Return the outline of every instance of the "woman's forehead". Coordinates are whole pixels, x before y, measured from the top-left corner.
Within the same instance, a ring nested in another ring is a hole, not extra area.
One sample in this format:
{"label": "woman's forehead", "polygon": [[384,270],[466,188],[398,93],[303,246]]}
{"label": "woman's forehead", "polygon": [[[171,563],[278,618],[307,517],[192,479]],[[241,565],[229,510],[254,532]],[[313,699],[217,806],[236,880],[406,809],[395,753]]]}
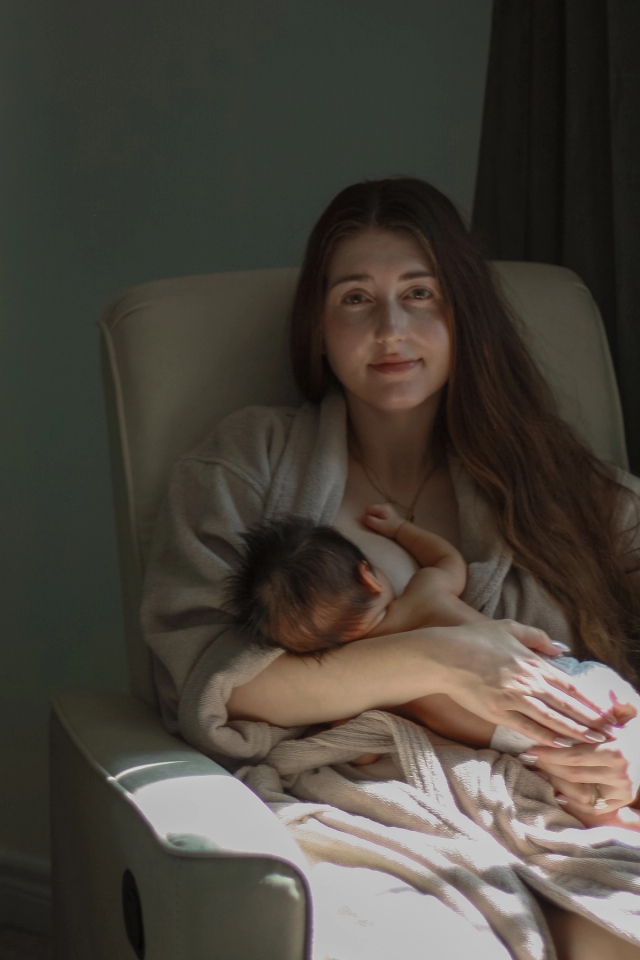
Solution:
{"label": "woman's forehead", "polygon": [[385,230],[377,228],[368,228],[346,237],[339,241],[329,263],[327,274],[328,287],[352,280],[364,282],[382,275],[388,275],[399,279],[406,274],[419,276],[433,275],[432,265],[426,252],[415,237],[405,230]]}

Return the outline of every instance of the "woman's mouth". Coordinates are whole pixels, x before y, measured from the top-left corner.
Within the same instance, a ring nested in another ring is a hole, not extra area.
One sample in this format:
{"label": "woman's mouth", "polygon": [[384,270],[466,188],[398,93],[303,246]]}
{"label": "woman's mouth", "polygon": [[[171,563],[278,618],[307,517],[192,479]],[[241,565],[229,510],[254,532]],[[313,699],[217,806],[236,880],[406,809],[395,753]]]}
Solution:
{"label": "woman's mouth", "polygon": [[371,369],[382,374],[400,374],[411,370],[421,363],[421,359],[412,359],[394,358],[388,357],[376,364],[370,364]]}

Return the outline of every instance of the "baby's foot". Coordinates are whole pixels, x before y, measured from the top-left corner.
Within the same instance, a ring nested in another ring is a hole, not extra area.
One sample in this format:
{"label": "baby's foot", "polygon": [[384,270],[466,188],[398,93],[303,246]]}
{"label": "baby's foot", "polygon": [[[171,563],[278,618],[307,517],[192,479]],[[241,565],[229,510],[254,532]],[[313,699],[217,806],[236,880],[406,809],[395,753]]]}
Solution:
{"label": "baby's foot", "polygon": [[389,538],[393,539],[397,533],[404,520],[396,511],[391,504],[387,503],[386,504],[374,505],[367,507],[364,512],[362,520],[364,524],[376,532]]}
{"label": "baby's foot", "polygon": [[356,766],[362,766],[371,764],[379,760],[382,754],[368,753],[370,754],[365,754],[356,759],[352,760],[351,763]]}

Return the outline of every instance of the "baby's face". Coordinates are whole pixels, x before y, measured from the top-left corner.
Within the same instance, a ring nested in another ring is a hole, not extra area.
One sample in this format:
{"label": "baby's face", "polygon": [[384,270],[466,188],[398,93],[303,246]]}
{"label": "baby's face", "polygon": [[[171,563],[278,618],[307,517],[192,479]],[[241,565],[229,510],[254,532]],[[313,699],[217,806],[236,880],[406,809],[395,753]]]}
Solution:
{"label": "baby's face", "polygon": [[364,637],[380,623],[384,617],[390,603],[396,598],[390,580],[378,567],[371,567],[373,577],[381,588],[379,592],[372,593],[372,599],[371,604],[367,610],[363,612],[362,617],[355,628],[341,638],[341,642],[350,642]]}

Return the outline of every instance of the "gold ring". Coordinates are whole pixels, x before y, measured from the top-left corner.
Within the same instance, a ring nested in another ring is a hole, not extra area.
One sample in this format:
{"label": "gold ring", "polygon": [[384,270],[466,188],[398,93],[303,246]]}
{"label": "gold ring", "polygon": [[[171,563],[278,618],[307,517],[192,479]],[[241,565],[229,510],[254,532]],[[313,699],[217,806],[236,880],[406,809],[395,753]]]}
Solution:
{"label": "gold ring", "polygon": [[593,809],[600,812],[604,811],[608,809],[607,801],[603,798],[599,788],[599,784],[593,784],[593,792],[594,790],[592,805]]}

